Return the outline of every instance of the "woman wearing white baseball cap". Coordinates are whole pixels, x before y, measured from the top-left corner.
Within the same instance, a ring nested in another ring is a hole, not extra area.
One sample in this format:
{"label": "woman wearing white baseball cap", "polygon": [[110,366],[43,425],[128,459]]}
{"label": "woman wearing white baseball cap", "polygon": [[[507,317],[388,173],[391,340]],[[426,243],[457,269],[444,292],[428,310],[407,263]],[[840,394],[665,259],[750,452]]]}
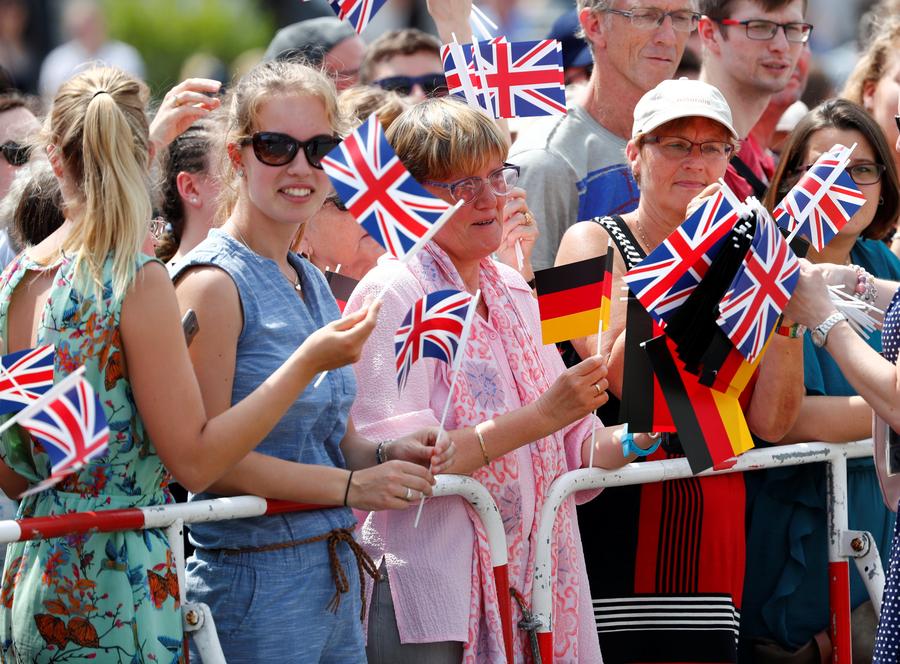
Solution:
{"label": "woman wearing white baseball cap", "polygon": [[[735,662],[744,572],[744,483],[740,475],[724,475],[605,490],[598,498],[579,508],[579,522],[593,524],[583,535],[601,648],[608,661],[684,662],[689,661]],[[622,293],[622,275],[651,251],[685,220],[690,202],[714,192],[738,143],[729,105],[717,88],[693,79],[666,80],[644,95],[635,107],[632,136],[625,153],[641,192],[639,206],[634,212],[577,223],[562,238],[556,265],[578,261],[604,253],[610,238],[617,247],[612,293]],[[777,336],[763,358],[753,393],[741,396],[750,430],[766,440],[780,440],[794,420],[802,397],[802,340]],[[627,305],[614,296],[609,333],[603,334],[602,353],[609,353],[610,402],[622,394]],[[628,318],[628,335],[646,340],[655,334],[647,312],[632,306]],[[647,459],[664,459],[683,455],[675,434]],[[676,638],[684,619],[696,621],[705,638]],[[596,347],[596,336],[572,341],[577,354],[588,357]],[[634,614],[640,614],[640,630],[619,630],[623,620],[634,624]],[[618,410],[600,414],[605,423],[620,422]],[[621,536],[616,547],[608,547],[608,536],[614,532]],[[636,375],[634,366],[628,364],[629,379]],[[592,532],[599,542],[593,552]],[[653,606],[666,605],[662,614]]]}

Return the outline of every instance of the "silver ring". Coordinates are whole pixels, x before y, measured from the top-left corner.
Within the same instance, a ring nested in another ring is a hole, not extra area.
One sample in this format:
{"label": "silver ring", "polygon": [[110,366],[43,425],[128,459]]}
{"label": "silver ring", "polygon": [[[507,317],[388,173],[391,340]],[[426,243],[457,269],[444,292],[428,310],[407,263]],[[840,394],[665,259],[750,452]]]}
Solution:
{"label": "silver ring", "polygon": [[602,392],[603,393],[600,387],[599,388],[599,384],[596,383],[592,386],[596,389],[597,393],[597,397],[602,396]]}
{"label": "silver ring", "polygon": [[408,487],[406,487],[406,492],[405,499],[407,502],[411,501],[412,497],[412,490]]}

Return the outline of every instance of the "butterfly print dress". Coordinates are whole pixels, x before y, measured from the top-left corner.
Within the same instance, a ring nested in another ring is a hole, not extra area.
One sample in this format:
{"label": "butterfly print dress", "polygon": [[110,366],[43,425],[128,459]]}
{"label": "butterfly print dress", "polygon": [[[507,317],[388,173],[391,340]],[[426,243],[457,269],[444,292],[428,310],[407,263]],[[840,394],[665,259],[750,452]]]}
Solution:
{"label": "butterfly print dress", "polygon": [[[0,660],[14,662],[146,662],[177,663],[183,660],[181,619],[174,565],[166,538],[161,530],[100,533],[10,544],[0,586]],[[110,427],[109,450],[51,489],[24,499],[19,507],[19,518],[170,503],[169,477],[145,431],[124,371],[124,356],[119,328],[122,301],[112,298],[111,257],[105,263],[102,307],[98,306],[92,285],[80,287],[73,282],[73,262],[68,257],[49,267],[38,266],[22,254],[0,275],[0,335],[6,338],[8,306],[13,291],[29,270],[54,270],[55,280],[38,330],[38,343],[56,346],[55,377],[57,381],[84,364],[87,379],[99,395]],[[34,484],[50,475],[50,460],[42,448],[16,426],[0,438],[0,456],[7,465]],[[138,260],[138,270],[151,258],[142,255]]]}

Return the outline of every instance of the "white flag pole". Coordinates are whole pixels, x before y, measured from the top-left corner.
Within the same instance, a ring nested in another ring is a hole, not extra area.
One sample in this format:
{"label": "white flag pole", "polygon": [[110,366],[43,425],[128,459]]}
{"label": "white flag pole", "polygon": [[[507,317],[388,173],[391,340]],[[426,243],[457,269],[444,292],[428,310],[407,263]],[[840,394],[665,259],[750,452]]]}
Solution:
{"label": "white flag pole", "polygon": [[[588,468],[592,468],[595,448],[596,444],[596,429],[597,419],[595,416],[592,421],[591,440],[591,446],[589,456],[589,461]],[[598,326],[596,353],[599,357],[602,347],[603,319],[602,312],[603,296],[601,291],[601,298],[600,302],[601,310],[601,315]],[[612,239],[608,237],[607,253],[612,249]],[[611,278],[611,274],[604,269],[604,280],[609,277]],[[605,291],[605,283],[604,288]]]}
{"label": "white flag pole", "polygon": [[[438,441],[444,432],[445,423],[452,400],[454,390],[460,370],[465,347],[468,340],[474,315],[476,313],[481,293],[479,288],[471,299],[457,351],[451,370],[452,377],[447,399],[445,403],[444,408],[439,425],[438,436]],[[424,493],[420,501],[413,527],[417,529],[425,499]]]}

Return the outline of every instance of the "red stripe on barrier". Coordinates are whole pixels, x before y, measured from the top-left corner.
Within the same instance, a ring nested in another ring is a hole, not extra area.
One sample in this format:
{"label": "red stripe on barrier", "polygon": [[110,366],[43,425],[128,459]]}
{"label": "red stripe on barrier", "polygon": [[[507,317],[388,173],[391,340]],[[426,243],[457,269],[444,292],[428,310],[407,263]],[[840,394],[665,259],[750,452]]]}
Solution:
{"label": "red stripe on barrier", "polygon": [[267,506],[264,515],[270,515],[301,511],[311,511],[325,509],[331,509],[338,508],[338,506],[321,505],[301,503],[289,501],[272,499],[266,499]]}
{"label": "red stripe on barrier", "polygon": [[56,537],[77,533],[90,532],[108,532],[122,530],[142,529],[144,522],[144,514],[140,509],[134,508],[84,512],[52,516],[23,519],[17,521],[21,529],[20,541]]}
{"label": "red stripe on barrier", "polygon": [[505,647],[506,657],[508,664],[514,664],[514,636],[512,622],[512,599],[510,593],[510,589],[508,571],[508,566],[506,564],[493,567],[497,592],[498,604],[501,620],[502,631]]}
{"label": "red stripe on barrier", "polygon": [[540,655],[542,664],[553,664],[553,637],[552,632],[538,632],[537,637]]}
{"label": "red stripe on barrier", "polygon": [[846,560],[839,562],[829,562],[829,584],[831,619],[830,626],[830,635],[832,643],[832,664],[851,664],[851,634],[850,601],[849,564]]}

